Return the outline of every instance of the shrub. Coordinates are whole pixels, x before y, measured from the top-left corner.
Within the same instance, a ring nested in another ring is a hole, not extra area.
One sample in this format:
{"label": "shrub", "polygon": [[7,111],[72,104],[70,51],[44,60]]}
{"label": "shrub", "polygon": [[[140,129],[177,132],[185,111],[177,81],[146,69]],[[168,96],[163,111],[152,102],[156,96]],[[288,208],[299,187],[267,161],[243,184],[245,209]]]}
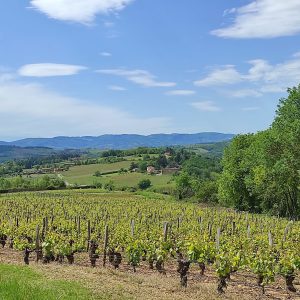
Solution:
{"label": "shrub", "polygon": [[142,180],[138,183],[138,187],[142,190],[144,190],[150,187],[151,185],[151,181],[148,179],[144,179]]}
{"label": "shrub", "polygon": [[101,177],[101,172],[100,171],[96,171],[94,174],[94,176],[99,177]]}
{"label": "shrub", "polygon": [[109,182],[105,183],[104,188],[105,189],[109,191],[113,191],[115,188],[114,182],[111,180]]}

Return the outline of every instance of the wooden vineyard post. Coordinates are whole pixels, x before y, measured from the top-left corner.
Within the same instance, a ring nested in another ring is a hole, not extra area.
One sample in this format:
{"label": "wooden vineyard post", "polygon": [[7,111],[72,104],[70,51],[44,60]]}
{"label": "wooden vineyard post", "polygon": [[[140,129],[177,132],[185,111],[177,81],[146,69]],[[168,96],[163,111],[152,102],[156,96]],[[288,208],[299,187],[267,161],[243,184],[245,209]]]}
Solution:
{"label": "wooden vineyard post", "polygon": [[202,217],[199,217],[198,220],[199,225],[200,229],[200,233],[202,233],[202,225],[203,227]]}
{"label": "wooden vineyard post", "polygon": [[273,247],[273,240],[272,233],[269,231],[268,235],[269,245],[271,247]]}
{"label": "wooden vineyard post", "polygon": [[40,235],[39,237],[40,232],[40,228],[39,225],[37,225],[36,230],[36,235],[35,246],[36,258],[36,262],[38,262],[40,260],[41,256],[40,240]]}
{"label": "wooden vineyard post", "polygon": [[108,243],[108,225],[106,225],[105,228],[104,243],[104,248],[103,252],[104,250],[103,257],[103,267],[105,266],[106,262],[106,258]]}
{"label": "wooden vineyard post", "polygon": [[80,224],[81,220],[80,222],[80,216],[78,216],[77,221],[77,237],[79,237],[81,233],[81,222]]}
{"label": "wooden vineyard post", "polygon": [[47,233],[48,229],[48,217],[45,217],[45,233]]}
{"label": "wooden vineyard post", "polygon": [[209,239],[211,239],[212,231],[212,225],[210,222],[208,225],[209,237]]}
{"label": "wooden vineyard post", "polygon": [[167,240],[168,235],[169,223],[168,222],[164,222],[164,228],[163,232],[164,238],[164,242],[168,241]]}
{"label": "wooden vineyard post", "polygon": [[89,251],[90,243],[91,235],[91,231],[90,220],[88,220],[87,227],[87,237],[88,241],[87,246],[87,252]]}
{"label": "wooden vineyard post", "polygon": [[219,228],[217,228],[216,241],[216,247],[217,251],[219,251],[220,245],[220,241],[221,229]]}
{"label": "wooden vineyard post", "polygon": [[43,218],[43,222],[42,233],[41,237],[43,241],[44,240],[46,231],[46,218]]}
{"label": "wooden vineyard post", "polygon": [[251,234],[251,230],[250,223],[247,228],[247,238],[249,239]]}
{"label": "wooden vineyard post", "polygon": [[235,235],[236,228],[236,224],[233,220],[232,225],[232,235]]}
{"label": "wooden vineyard post", "polygon": [[131,231],[132,237],[134,237],[135,229],[135,222],[132,218],[131,223]]}

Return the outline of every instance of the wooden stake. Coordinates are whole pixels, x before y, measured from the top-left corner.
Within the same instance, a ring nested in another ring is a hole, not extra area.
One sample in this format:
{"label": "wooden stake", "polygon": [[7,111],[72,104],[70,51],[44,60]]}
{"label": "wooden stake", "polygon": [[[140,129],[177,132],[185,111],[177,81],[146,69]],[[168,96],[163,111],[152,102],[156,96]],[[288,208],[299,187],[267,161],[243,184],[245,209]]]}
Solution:
{"label": "wooden stake", "polygon": [[106,262],[106,256],[108,244],[108,225],[106,225],[105,228],[104,243],[104,248],[103,252],[104,250],[103,257],[103,266],[105,266]]}
{"label": "wooden stake", "polygon": [[38,262],[40,257],[40,237],[39,235],[40,229],[39,225],[37,225],[36,230],[36,237],[35,244],[36,258],[36,262]]}
{"label": "wooden stake", "polygon": [[216,248],[219,252],[220,245],[220,241],[221,229],[219,228],[217,229],[216,240]]}
{"label": "wooden stake", "polygon": [[88,239],[87,247],[87,252],[89,251],[90,243],[91,235],[91,231],[90,220],[88,220],[87,227],[87,241]]}
{"label": "wooden stake", "polygon": [[273,239],[272,234],[269,230],[268,236],[269,242],[269,246],[272,247],[273,247]]}
{"label": "wooden stake", "polygon": [[164,240],[166,243],[168,235],[168,231],[169,223],[168,222],[164,222],[164,233],[163,231],[164,236]]}
{"label": "wooden stake", "polygon": [[131,223],[131,231],[132,237],[134,237],[135,229],[135,222],[132,218]]}

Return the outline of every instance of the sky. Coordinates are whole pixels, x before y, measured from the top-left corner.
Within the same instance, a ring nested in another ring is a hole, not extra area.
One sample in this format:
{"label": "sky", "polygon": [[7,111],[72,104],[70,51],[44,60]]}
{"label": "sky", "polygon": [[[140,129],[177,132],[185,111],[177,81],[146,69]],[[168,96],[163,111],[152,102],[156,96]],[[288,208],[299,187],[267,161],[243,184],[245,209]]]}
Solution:
{"label": "sky", "polygon": [[165,133],[185,133],[208,132],[241,133],[254,132],[268,128],[274,117],[279,98],[287,96],[287,88],[300,84],[300,0],[275,1],[271,0],[233,0],[229,1],[167,0],[1,0],[0,5],[0,140],[8,141],[29,137],[80,136],[133,133],[142,134]]}

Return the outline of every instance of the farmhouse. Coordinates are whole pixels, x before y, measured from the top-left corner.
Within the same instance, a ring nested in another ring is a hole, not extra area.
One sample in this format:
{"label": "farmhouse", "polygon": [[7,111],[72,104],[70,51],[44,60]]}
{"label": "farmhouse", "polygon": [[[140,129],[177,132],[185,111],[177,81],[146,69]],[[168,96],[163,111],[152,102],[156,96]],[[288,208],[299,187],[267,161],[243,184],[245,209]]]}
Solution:
{"label": "farmhouse", "polygon": [[155,167],[151,166],[148,166],[147,169],[147,173],[150,174],[155,174],[156,172],[156,171]]}

